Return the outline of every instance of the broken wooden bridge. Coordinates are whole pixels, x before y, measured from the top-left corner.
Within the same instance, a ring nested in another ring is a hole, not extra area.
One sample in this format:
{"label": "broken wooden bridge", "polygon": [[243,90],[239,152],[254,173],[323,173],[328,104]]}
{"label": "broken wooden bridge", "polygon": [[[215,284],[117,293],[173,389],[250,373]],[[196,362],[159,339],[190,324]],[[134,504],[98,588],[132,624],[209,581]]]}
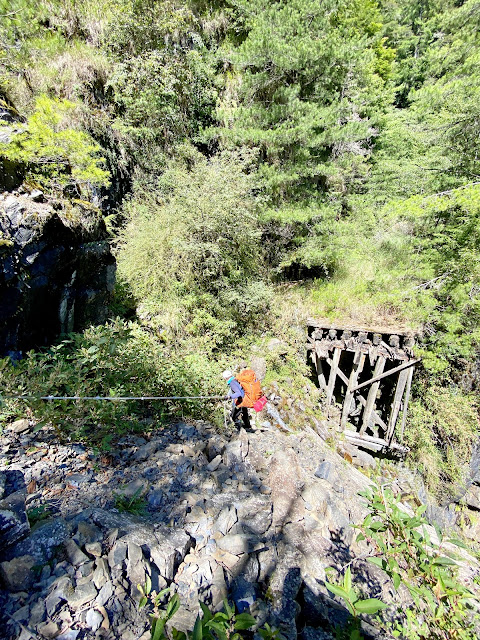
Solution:
{"label": "broken wooden bridge", "polygon": [[415,365],[420,361],[413,353],[415,341],[414,335],[410,333],[392,332],[347,326],[331,325],[310,319],[308,323],[308,348],[311,360],[316,372],[320,389],[326,394],[327,407],[334,402],[341,405],[341,423],[346,439],[352,443],[374,451],[394,451],[399,454],[405,454],[409,449],[402,444]]}

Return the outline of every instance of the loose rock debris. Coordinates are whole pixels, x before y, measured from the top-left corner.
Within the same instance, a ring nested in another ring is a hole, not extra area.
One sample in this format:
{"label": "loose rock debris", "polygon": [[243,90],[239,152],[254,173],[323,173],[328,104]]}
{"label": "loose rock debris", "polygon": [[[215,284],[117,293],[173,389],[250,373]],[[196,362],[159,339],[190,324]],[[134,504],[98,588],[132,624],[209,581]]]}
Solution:
{"label": "loose rock debris", "polygon": [[[235,602],[238,611],[250,610],[261,625],[266,621],[280,629],[286,638],[332,639],[329,629],[347,621],[347,613],[325,588],[325,567],[340,567],[358,558],[355,569],[369,597],[381,597],[387,602],[396,597],[390,580],[380,569],[361,560],[366,549],[355,543],[351,524],[360,522],[367,513],[358,495],[371,481],[310,433],[287,434],[259,429],[247,434],[243,429],[232,437],[217,434],[209,423],[175,424],[154,433],[149,439],[133,436],[123,438],[106,456],[79,444],[59,444],[55,433],[45,428],[38,433],[15,422],[0,439],[2,467],[0,473],[0,534],[3,546],[0,555],[0,609],[5,613],[0,638],[8,640],[36,637],[69,640],[87,638],[150,639],[148,611],[137,607],[141,596],[137,584],[144,585],[149,577],[156,592],[168,586],[180,596],[181,606],[172,623],[180,630],[192,629],[201,601],[218,610],[226,596]],[[365,623],[365,634],[376,637],[376,630]],[[26,513],[37,522],[30,528]],[[119,511],[121,506],[137,513]]]}

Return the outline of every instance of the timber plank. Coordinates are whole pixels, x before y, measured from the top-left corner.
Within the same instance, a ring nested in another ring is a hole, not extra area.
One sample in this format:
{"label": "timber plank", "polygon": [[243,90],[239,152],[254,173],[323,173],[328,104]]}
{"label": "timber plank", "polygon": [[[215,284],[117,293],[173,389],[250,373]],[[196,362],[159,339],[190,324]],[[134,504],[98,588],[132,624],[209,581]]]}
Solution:
{"label": "timber plank", "polygon": [[[386,362],[386,358],[380,354],[375,365],[374,376],[370,382],[371,386],[368,394],[363,416],[363,422],[359,434],[362,435],[366,430],[369,424],[372,412],[374,408],[376,397],[378,390],[380,377],[383,372]],[[356,391],[359,387],[366,386],[364,382],[362,385],[359,385],[351,391]]]}
{"label": "timber plank", "polygon": [[362,371],[365,362],[366,354],[361,353],[359,356],[358,361],[354,362],[354,363],[350,377],[347,387],[347,389],[344,400],[343,407],[341,422],[341,427],[344,429],[347,423],[349,413],[352,399],[353,399],[354,395],[351,390],[356,384],[359,376]]}
{"label": "timber plank", "polygon": [[404,368],[399,374],[392,405],[389,420],[387,432],[385,438],[390,443],[393,438],[395,427],[400,409],[401,405],[401,401],[403,397],[407,380],[410,371]]}
{"label": "timber plank", "polygon": [[327,405],[330,405],[333,395],[337,373],[339,369],[339,362],[342,350],[338,347],[335,347],[335,349],[332,361],[327,390]]}
{"label": "timber plank", "polygon": [[[364,387],[373,384],[375,384],[379,381],[384,378],[392,375],[402,370],[410,367],[420,362],[420,359],[415,359],[404,363],[383,373],[383,366],[382,368],[382,372],[377,374],[376,371],[377,367],[375,368],[374,375],[371,379],[360,384],[351,390],[356,391]],[[377,365],[381,357],[385,364],[385,357],[380,355],[377,361]]]}

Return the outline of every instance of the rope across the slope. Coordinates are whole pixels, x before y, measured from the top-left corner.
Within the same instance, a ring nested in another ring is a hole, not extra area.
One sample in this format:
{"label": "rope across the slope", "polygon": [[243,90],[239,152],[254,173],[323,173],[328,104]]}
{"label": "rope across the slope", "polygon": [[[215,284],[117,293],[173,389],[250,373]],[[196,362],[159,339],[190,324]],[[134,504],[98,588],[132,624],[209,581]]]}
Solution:
{"label": "rope across the slope", "polygon": [[50,395],[46,396],[34,395],[0,395],[0,401],[6,399],[35,400],[45,400],[49,401],[54,400],[76,400],[99,401],[125,401],[132,400],[145,401],[168,400],[188,400],[195,399],[218,400],[226,400],[226,396],[172,396],[168,397],[164,396],[56,396]]}

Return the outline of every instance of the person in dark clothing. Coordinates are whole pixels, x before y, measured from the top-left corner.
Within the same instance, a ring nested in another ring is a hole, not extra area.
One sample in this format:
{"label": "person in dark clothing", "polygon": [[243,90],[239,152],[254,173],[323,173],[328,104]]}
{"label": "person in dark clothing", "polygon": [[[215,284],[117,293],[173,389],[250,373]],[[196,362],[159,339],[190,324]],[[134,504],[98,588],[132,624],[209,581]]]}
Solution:
{"label": "person in dark clothing", "polygon": [[232,399],[232,408],[230,416],[236,427],[242,426],[242,422],[240,422],[240,416],[241,416],[245,429],[250,429],[250,421],[247,407],[237,406],[240,405],[245,394],[244,390],[232,372],[228,370],[223,372],[223,376],[230,388],[227,398]]}

